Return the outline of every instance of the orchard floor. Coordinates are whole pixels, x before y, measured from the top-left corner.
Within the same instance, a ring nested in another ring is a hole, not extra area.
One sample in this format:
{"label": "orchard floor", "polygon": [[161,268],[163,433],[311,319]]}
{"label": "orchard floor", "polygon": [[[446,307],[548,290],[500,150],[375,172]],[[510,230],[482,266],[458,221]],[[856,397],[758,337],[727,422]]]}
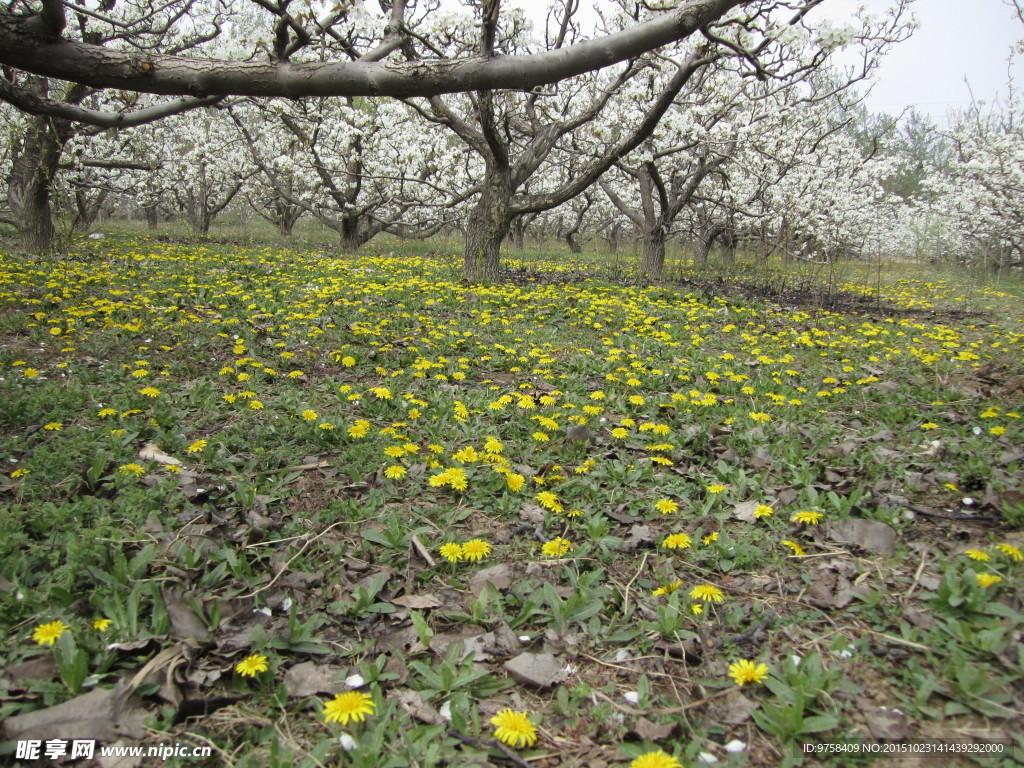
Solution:
{"label": "orchard floor", "polygon": [[865,765],[870,744],[892,744],[875,765],[1018,765],[1024,762],[1024,615],[1021,604],[1024,539],[1024,305],[1020,283],[983,281],[906,264],[698,271],[672,262],[666,281],[637,286],[624,260],[537,253],[508,263],[508,281],[487,287],[462,284],[455,250],[384,246],[354,255],[262,244],[182,243],[134,235],[79,241],[61,258],[0,255],[0,515],[0,694],[6,755],[14,758],[18,740],[95,739],[99,745],[210,747],[210,757],[170,757],[164,765],[313,766],[615,766],[671,766],[660,750],[688,766]]}

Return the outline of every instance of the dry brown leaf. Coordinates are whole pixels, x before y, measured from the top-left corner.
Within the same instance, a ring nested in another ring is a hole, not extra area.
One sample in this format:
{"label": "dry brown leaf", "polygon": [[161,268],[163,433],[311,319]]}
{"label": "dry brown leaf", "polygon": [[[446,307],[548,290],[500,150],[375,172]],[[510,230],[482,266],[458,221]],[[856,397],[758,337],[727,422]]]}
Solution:
{"label": "dry brown leaf", "polygon": [[743,522],[754,523],[757,519],[754,515],[754,511],[759,505],[759,501],[746,501],[735,505],[733,512],[733,517]]}
{"label": "dry brown leaf", "polygon": [[887,524],[877,521],[855,518],[829,522],[824,525],[825,533],[831,541],[838,543],[858,546],[870,553],[890,556],[895,554],[896,531]]}
{"label": "dry brown leaf", "polygon": [[395,605],[415,610],[424,610],[439,607],[442,602],[436,597],[429,594],[423,594],[413,595],[407,594],[392,599],[391,603]]}
{"label": "dry brown leaf", "polygon": [[146,442],[138,452],[138,458],[143,461],[153,461],[165,466],[180,466],[182,462],[176,458],[172,457],[165,453],[152,442]]}
{"label": "dry brown leaf", "polygon": [[438,724],[443,721],[437,710],[428,702],[424,702],[419,692],[407,689],[399,689],[390,694],[395,698],[401,708],[417,720],[427,724]]}
{"label": "dry brown leaf", "polygon": [[317,665],[313,662],[307,661],[296,665],[287,670],[284,676],[284,682],[285,688],[290,698],[304,698],[321,694],[330,695],[339,693],[345,689],[344,682],[338,679],[346,672],[343,668],[331,665]]}
{"label": "dry brown leaf", "polygon": [[548,653],[537,654],[529,652],[524,652],[504,663],[504,667],[514,679],[523,684],[538,688],[547,688],[563,681],[566,677],[565,664],[552,654]]}
{"label": "dry brown leaf", "polygon": [[142,724],[148,713],[130,700],[131,685],[122,680],[114,689],[97,689],[54,706],[7,718],[3,725],[4,734],[8,740],[38,739],[42,740],[80,738],[94,739],[103,743],[109,743],[122,736],[137,739],[144,738],[146,731]]}

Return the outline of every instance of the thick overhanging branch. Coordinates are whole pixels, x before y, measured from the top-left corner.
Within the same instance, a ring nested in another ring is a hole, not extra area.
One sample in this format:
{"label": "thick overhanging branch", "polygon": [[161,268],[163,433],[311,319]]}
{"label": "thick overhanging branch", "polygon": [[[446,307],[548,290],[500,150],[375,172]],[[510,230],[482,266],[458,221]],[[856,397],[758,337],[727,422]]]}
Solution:
{"label": "thick overhanging branch", "polygon": [[621,32],[532,55],[394,63],[367,61],[294,63],[227,61],[114,50],[59,37],[51,20],[40,15],[19,15],[6,8],[0,9],[0,63],[39,75],[67,80],[98,88],[199,97],[232,95],[301,97],[306,96],[429,96],[443,93],[490,89],[528,89],[618,63],[685,38],[740,4],[745,0],[695,0]]}
{"label": "thick overhanging branch", "polygon": [[40,96],[27,89],[17,87],[7,80],[0,78],[0,99],[26,113],[60,118],[101,128],[126,128],[139,126],[194,109],[214,105],[224,97],[215,96],[198,99],[194,98],[183,98],[165,102],[141,109],[128,112],[111,112],[87,108],[70,102],[56,100]]}

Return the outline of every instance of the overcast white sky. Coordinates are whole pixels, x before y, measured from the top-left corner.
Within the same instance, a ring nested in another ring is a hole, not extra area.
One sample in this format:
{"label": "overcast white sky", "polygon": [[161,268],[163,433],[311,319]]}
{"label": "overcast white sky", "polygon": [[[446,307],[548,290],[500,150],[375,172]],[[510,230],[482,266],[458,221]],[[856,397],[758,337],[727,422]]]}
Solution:
{"label": "overcast white sky", "polygon": [[[876,84],[868,100],[868,107],[874,111],[899,115],[907,106],[914,105],[941,123],[950,110],[970,105],[972,89],[975,98],[990,104],[1001,94],[1006,96],[1007,58],[1014,42],[1024,38],[1024,27],[1004,0],[914,0],[912,7],[920,25],[910,39],[895,47],[880,68]],[[817,12],[839,19],[848,18],[859,4],[871,11],[881,13],[891,5],[890,0],[827,0]],[[507,0],[508,4],[525,8],[538,29],[542,27],[547,0]],[[1024,56],[1019,56],[1015,69],[1018,81],[1024,84]],[[449,4],[458,0],[443,0]]]}
{"label": "overcast white sky", "polygon": [[[991,104],[1001,93],[1005,97],[1007,78],[1007,58],[1014,41],[1024,38],[1024,28],[1009,6],[1001,0],[916,0],[913,5],[920,26],[911,38],[894,49],[881,66],[877,83],[868,101],[871,110],[899,114],[907,105],[914,105],[941,121],[949,109],[967,106],[972,98],[964,79],[970,82],[975,98]],[[850,0],[830,0],[822,7],[853,8],[858,4]],[[870,9],[880,11],[887,6],[886,0],[859,0]],[[1019,82],[1024,77],[1024,68],[1018,55],[1015,70]]]}

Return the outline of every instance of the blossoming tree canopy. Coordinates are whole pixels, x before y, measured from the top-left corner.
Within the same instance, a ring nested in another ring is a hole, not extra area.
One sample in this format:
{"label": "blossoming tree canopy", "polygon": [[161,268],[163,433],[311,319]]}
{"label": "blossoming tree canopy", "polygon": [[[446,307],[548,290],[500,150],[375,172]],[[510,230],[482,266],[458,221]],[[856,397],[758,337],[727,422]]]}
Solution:
{"label": "blossoming tree canopy", "polygon": [[[324,13],[294,11],[287,0],[248,3],[241,0],[181,0],[119,4],[97,11],[63,0],[46,0],[38,4],[15,2],[0,9],[0,63],[19,70],[99,88],[184,96],[428,96],[449,92],[497,88],[533,88],[634,58],[652,50],[685,38],[739,5],[756,8],[764,3],[739,0],[694,0],[651,14],[622,30],[551,49],[536,49],[514,56],[500,56],[494,44],[501,14],[501,0],[485,0],[479,22],[480,50],[437,57],[438,49],[418,35],[417,27],[438,9],[398,1],[380,3],[389,13],[375,17],[354,1],[337,3]],[[5,79],[1,96],[26,108],[53,110],[55,105],[26,92],[16,80]],[[181,40],[198,37],[219,46],[183,57]],[[239,36],[236,18],[254,18],[253,35]],[[99,30],[119,28],[118,38],[99,45]]]}

